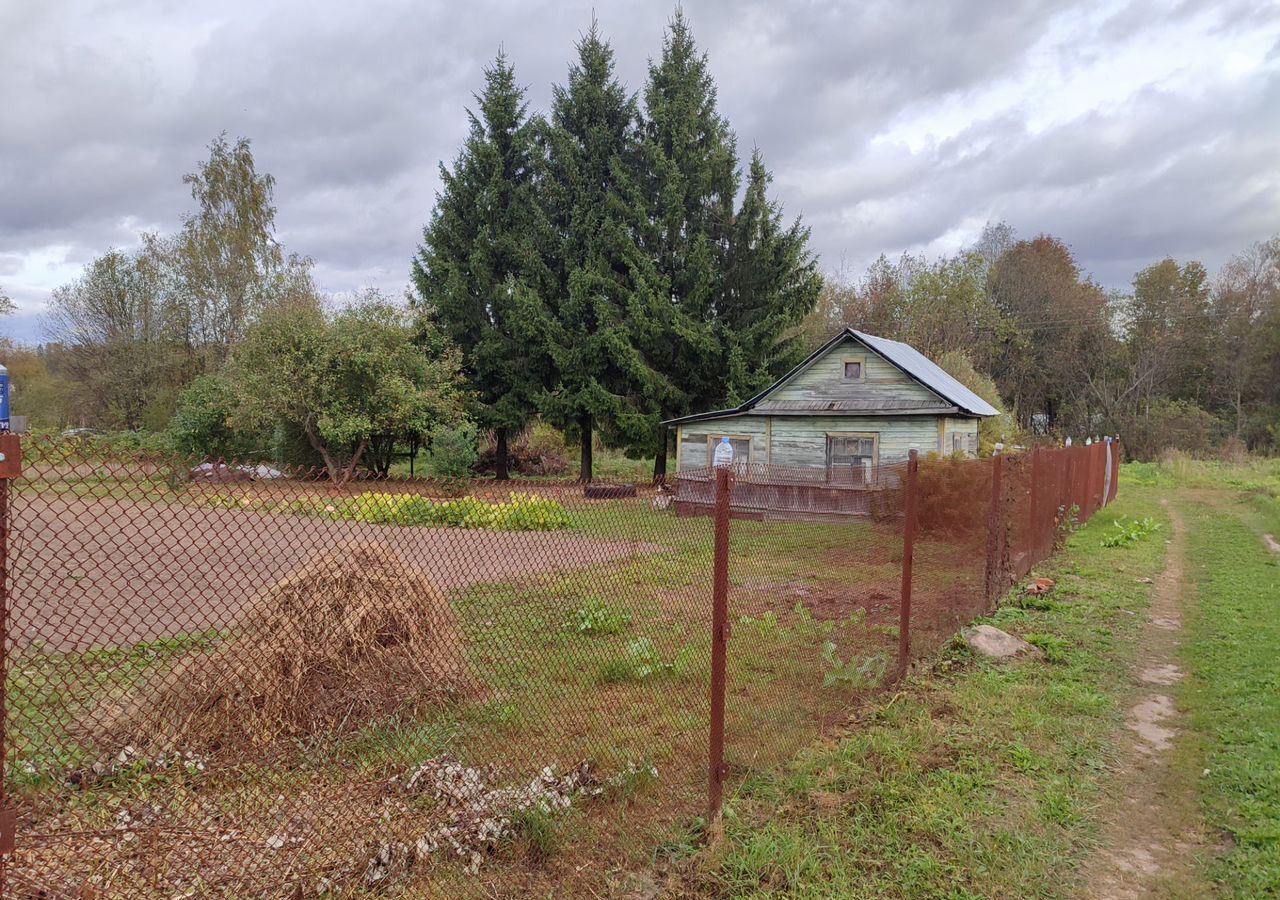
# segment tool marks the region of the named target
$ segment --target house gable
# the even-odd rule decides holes
[[[760,412],[783,409],[794,404],[827,401],[895,402],[923,407],[946,408],[954,405],[917,381],[865,344],[847,335],[821,355],[771,388],[755,407]],[[861,375],[856,378],[846,378],[845,362],[861,362]]]

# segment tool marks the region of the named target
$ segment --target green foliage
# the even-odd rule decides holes
[[[627,644],[626,656],[609,660],[598,670],[596,679],[599,684],[608,684],[652,680],[671,677],[679,678],[686,674],[694,652],[689,646],[682,649],[673,656],[664,658],[655,642],[646,635],[632,640]]]
[[[1055,547],[1060,548],[1065,545],[1067,538],[1080,529],[1080,508],[1078,504],[1072,504],[1068,506],[1059,506],[1055,516]]]
[[[452,427],[437,427],[430,434],[430,448],[426,462],[426,469],[432,475],[454,478],[463,478],[471,476],[479,455],[478,443],[479,439],[476,426],[469,422],[462,422]]]
[[[1023,634],[1023,639],[1043,652],[1046,660],[1052,663],[1062,663],[1066,661],[1069,644],[1066,640],[1056,635],[1039,633]]]
[[[512,531],[548,531],[566,529],[570,523],[569,514],[558,501],[523,493],[512,493],[508,502],[491,503],[472,497],[443,500],[418,495],[369,492],[350,497],[326,498],[302,498],[278,504],[267,501],[254,503],[255,509],[344,520],[412,527],[447,527]],[[204,505],[221,506],[237,499],[213,494],[201,501]]]
[[[504,53],[485,69],[485,90],[477,97],[478,111],[468,113],[471,129],[452,168],[441,167],[442,186],[411,272],[419,304],[430,313],[444,337],[461,351],[463,373],[474,393],[467,411],[484,428],[515,432],[523,428],[534,414],[534,398],[550,376],[550,363],[541,325],[544,298],[549,292],[553,274],[544,261],[553,240],[537,185],[546,167],[540,136],[546,128],[539,116],[528,117],[524,94]],[[499,460],[499,468],[505,477],[505,460]]]
[[[454,352],[426,353],[419,344],[424,327],[418,315],[370,293],[359,303],[328,316],[315,303],[301,303],[269,310],[259,318],[231,360],[227,376],[236,397],[235,421],[240,429],[258,430],[286,420],[296,422],[336,483],[348,480],[375,436],[428,433],[439,425],[456,423],[461,417],[458,360]]]
[[[1168,450],[1174,449],[1193,454],[1205,454],[1223,441],[1227,425],[1218,417],[1191,401],[1157,398],[1147,405],[1142,415],[1134,419],[1123,432],[1126,451],[1133,457],[1139,459],[1155,459]]]
[[[1015,415],[1009,411],[994,380],[989,376],[978,371],[967,353],[961,350],[950,350],[936,358],[937,365],[999,411],[999,415],[979,419],[979,451],[985,455],[992,453],[997,442],[1012,445],[1020,433]]]
[[[1100,543],[1103,547],[1111,548],[1122,547],[1143,540],[1159,529],[1160,525],[1148,516],[1142,519],[1128,520],[1120,519],[1113,523],[1113,529],[1103,536]]]
[[[537,805],[513,810],[510,815],[513,834],[525,847],[531,858],[538,863],[544,861],[553,854],[559,842],[558,818],[552,811]]]
[[[630,800],[646,791],[658,783],[659,775],[656,765],[647,759],[643,759],[638,763],[630,759],[624,768],[609,780],[606,790],[611,799]]]
[[[611,605],[600,599],[592,597],[588,599],[585,604],[576,611],[572,626],[577,633],[593,635],[617,635],[625,631],[632,621],[632,614],[624,608]]]
[[[167,430],[175,448],[184,453],[228,460],[244,458],[262,443],[260,436],[238,430],[234,426],[234,416],[237,403],[232,384],[221,375],[205,375],[199,377],[182,393],[177,410]]]
[[[823,677],[823,687],[827,688],[837,686],[849,689],[868,689],[879,684],[888,669],[888,660],[883,656],[878,654],[860,658],[852,654],[845,660],[839,656],[836,643],[831,640],[823,643],[822,657],[828,668]]]

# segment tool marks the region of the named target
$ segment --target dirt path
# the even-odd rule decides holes
[[[1174,759],[1181,725],[1174,699],[1174,686],[1184,677],[1176,662],[1182,638],[1182,619],[1193,589],[1185,577],[1186,525],[1176,507],[1168,506],[1172,532],[1168,540],[1166,567],[1154,583],[1150,610],[1133,676],[1139,691],[1126,719],[1129,730],[1111,803],[1113,808],[1106,812],[1102,846],[1094,859],[1086,896],[1114,900],[1186,894],[1179,887],[1204,840],[1199,828],[1196,786]]]

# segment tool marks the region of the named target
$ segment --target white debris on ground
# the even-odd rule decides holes
[[[488,785],[494,771],[471,768],[446,755],[426,762],[413,769],[403,781],[403,790],[412,795],[433,797],[445,819],[414,840],[379,845],[364,869],[363,881],[372,886],[409,871],[418,860],[443,848],[466,861],[466,871],[473,875],[477,873],[485,855],[505,839],[515,836],[514,816],[532,809],[549,815],[570,809],[575,798],[599,796],[606,789],[587,761],[559,775],[548,765],[524,787],[495,788]],[[634,763],[614,781],[634,775],[638,770]],[[643,770],[656,779],[657,769],[647,765]]]

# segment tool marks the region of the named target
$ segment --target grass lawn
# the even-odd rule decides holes
[[[1260,535],[1280,533],[1280,502],[1265,492],[1248,495],[1221,495],[1207,502],[1182,503],[1194,523],[1191,538],[1191,574],[1198,584],[1197,614],[1191,618],[1187,660],[1192,675],[1181,699],[1190,709],[1205,770],[1201,785],[1206,824],[1223,838],[1225,851],[1210,863],[1207,873],[1222,895],[1245,898],[1280,895],[1280,557],[1266,549]]]
[[[1050,597],[1002,607],[989,621],[1047,648],[1046,659],[1001,663],[978,659],[953,645],[927,673],[912,677],[897,694],[858,717],[844,738],[810,750],[785,770],[749,780],[727,808],[724,842],[695,861],[692,892],[735,897],[1015,897],[1072,895],[1073,871],[1094,840],[1116,733],[1122,726],[1124,704],[1116,688],[1132,659],[1149,588],[1140,579],[1153,577],[1163,565],[1164,541],[1147,539],[1122,548],[1102,549],[1099,537],[1119,516],[1165,518],[1152,490],[1131,490],[1070,539],[1069,552],[1035,570],[1059,581]]]
[[[897,693],[851,720],[843,736],[812,747],[785,768],[747,780],[727,808],[724,839],[705,851],[674,850],[671,870],[687,895],[723,897],[1080,897],[1105,859],[1102,824],[1129,814],[1114,787],[1127,735],[1125,711],[1138,695],[1131,676],[1153,580],[1163,567],[1169,518],[1162,501],[1177,505],[1187,528],[1186,576],[1193,584],[1179,661],[1188,676],[1177,692],[1179,738],[1169,765],[1188,790],[1208,845],[1188,855],[1187,871],[1159,879],[1156,896],[1280,896],[1280,559],[1264,546],[1262,534],[1280,535],[1280,464],[1260,461],[1241,467],[1174,459],[1172,464],[1126,467],[1118,501],[1070,539],[1068,551],[1034,571],[1057,579],[1056,591],[1036,601],[1014,595],[989,621],[1046,649],[1045,659],[999,663],[974,658],[961,646],[951,646],[929,670],[913,676]],[[1115,520],[1149,517],[1167,529],[1120,547],[1100,546]]]

